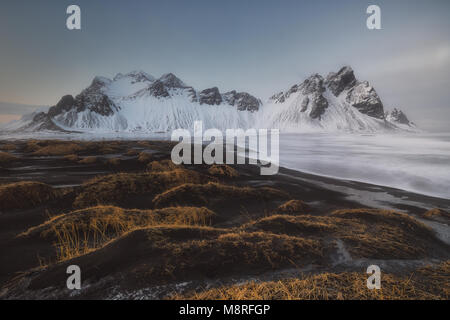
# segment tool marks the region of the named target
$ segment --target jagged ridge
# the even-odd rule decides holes
[[[151,132],[168,131],[178,128],[192,128],[193,122],[197,120],[203,121],[205,127],[222,129],[227,128],[278,128],[282,130],[322,130],[373,131],[397,129],[411,129],[415,127],[401,111],[385,112],[382,102],[375,90],[367,81],[358,81],[351,67],[346,66],[324,78],[320,75],[314,74],[301,83],[296,84],[286,91],[272,96],[264,106],[259,99],[245,92],[230,91],[222,94],[216,86],[199,92],[186,84],[172,73],[165,74],[158,79],[142,71],[134,71],[127,74],[118,74],[112,80],[104,77],[96,77],[88,88],[75,97],[69,95],[65,96],[54,106],[45,112],[24,116],[22,120],[5,128],[20,131],[49,130],[84,131],[121,131],[132,132],[136,131]]]

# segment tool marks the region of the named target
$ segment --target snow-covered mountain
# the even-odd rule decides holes
[[[216,86],[198,92],[171,73],[163,75],[158,79],[142,71],[137,71],[126,74],[118,74],[112,79],[97,76],[88,88],[75,97],[68,95],[63,98],[46,112],[33,113],[4,126],[3,130],[20,132],[43,131],[120,132],[167,132],[179,128],[192,129],[194,121],[203,121],[204,128],[217,128],[223,130],[229,128],[278,128],[282,131],[331,131],[372,132],[388,130],[414,130],[415,125],[409,121],[404,113],[396,109],[392,112],[385,112],[383,105],[374,88],[367,82],[358,81],[350,67],[344,67],[336,73],[330,73],[325,79],[318,74],[314,74],[301,83],[294,85],[289,90],[273,95],[265,105],[257,98],[245,92],[231,91],[222,94]]]
[[[363,132],[376,132],[388,130],[414,130],[416,125],[394,115],[399,111],[394,110],[394,114],[389,112],[385,113],[383,103],[373,87],[366,81],[361,82],[356,79],[353,70],[346,65],[336,73],[331,73],[325,78],[318,74],[314,74],[303,82],[292,86],[289,90],[275,94],[269,100],[261,109],[261,115],[258,120],[261,127],[272,127],[279,128],[285,131],[315,131],[319,130],[330,131]]]

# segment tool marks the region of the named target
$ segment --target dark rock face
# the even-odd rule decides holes
[[[140,92],[137,95],[145,91],[149,92],[153,96],[159,98],[166,98],[170,97],[173,90],[181,89],[187,91],[189,96],[193,102],[197,101],[197,93],[193,88],[186,85],[178,78],[174,74],[170,73],[164,75],[160,78],[154,81],[148,88],[144,89]],[[145,73],[144,75],[148,80],[149,78]]]
[[[62,132],[66,131],[62,129],[53,123],[51,116],[43,112],[40,112],[34,116],[32,122],[23,129],[26,130],[32,128],[38,131],[42,130],[53,131],[62,131]]]
[[[186,88],[188,95],[191,99],[191,102],[198,102],[197,92],[196,92],[194,88],[190,87]]]
[[[72,108],[73,108],[75,104],[75,100],[72,95],[67,95],[62,97],[60,101],[54,106],[49,109],[48,114],[51,117],[53,117],[68,111]]]
[[[223,94],[223,97],[224,101],[230,105],[234,106],[235,104],[237,92],[234,90],[231,91]]]
[[[199,95],[199,103],[201,104],[216,105],[220,105],[222,102],[222,97],[217,87],[213,87],[213,88],[206,89],[200,92]]]
[[[148,90],[152,96],[157,97],[169,97],[169,93],[164,84],[164,83],[159,80],[156,80],[148,89]]]
[[[325,93],[324,81],[323,77],[317,74],[313,74],[301,84],[298,86],[298,90],[301,90],[301,93],[306,96],[302,102],[301,108],[301,112],[305,112],[310,104],[311,106],[311,111],[308,115],[313,119],[320,119],[320,118],[328,107],[328,103],[327,99],[323,95],[324,91]]]
[[[328,107],[328,102],[323,96],[323,95],[315,93],[312,97],[311,105],[312,105],[311,111],[310,113],[310,117],[314,119],[320,118]]]
[[[410,125],[411,123],[407,117],[402,111],[395,108],[394,109],[391,113],[389,113],[387,114],[387,118],[391,121],[403,124]]]
[[[63,97],[56,106],[51,107],[48,112],[49,117],[53,118],[70,111],[79,112],[87,110],[97,113],[103,116],[111,116],[117,108],[114,103],[110,100],[108,96],[103,93],[103,89],[110,81],[109,79],[96,77],[88,88],[82,91],[75,99],[69,95]]]
[[[82,92],[89,93],[98,93],[102,91],[104,87],[111,83],[111,80],[103,77],[95,77],[93,81],[89,87]]]
[[[262,103],[260,100],[253,96],[245,92],[241,92],[237,93],[234,89],[233,91],[228,92],[223,95],[224,99],[229,105],[236,106],[239,111],[249,111],[251,112],[258,111]]]
[[[166,86],[170,88],[183,88],[187,87],[182,81],[173,74],[171,73],[169,73],[164,75],[158,80],[160,81]]]
[[[337,96],[345,90],[351,89],[352,87],[356,85],[357,81],[354,75],[354,72],[352,68],[348,66],[344,66],[344,67],[340,69],[337,73],[330,73],[327,77],[325,83],[332,93]]]
[[[292,86],[286,93],[282,95],[281,100],[285,101],[287,99],[294,93],[298,92],[299,91],[299,87],[300,85],[298,84],[296,84]]]
[[[261,104],[260,100],[249,94],[244,92],[241,92],[236,94],[235,99],[235,106],[236,104],[238,110],[241,111],[252,111],[250,112],[258,111]]]
[[[380,119],[384,119],[384,108],[380,98],[372,86],[370,86],[368,82],[358,82],[351,67],[345,66],[336,73],[330,73],[327,77],[325,84],[335,96],[339,96],[344,90],[349,90],[346,97],[346,101],[361,112],[372,117]]]
[[[239,111],[249,111],[251,112],[258,111],[262,103],[260,100],[253,96],[245,92],[239,92],[239,93],[234,90],[229,92],[228,92],[223,95],[224,99],[229,105],[236,106]]]
[[[274,95],[270,97],[270,101],[271,100],[275,101],[275,103],[283,103],[285,100],[284,96],[284,92],[280,92],[276,94],[274,94]]]
[[[384,108],[380,98],[373,87],[371,87],[367,81],[359,83],[350,90],[347,94],[346,101],[351,105],[357,109],[362,113],[378,119],[384,119]]]
[[[87,110],[95,112],[103,116],[108,116],[112,115],[117,108],[114,103],[110,100],[108,96],[103,93],[104,88],[110,81],[109,79],[96,77],[90,87],[82,91],[75,99],[75,104],[77,112],[81,112]]]
[[[298,85],[298,89],[302,90],[302,94],[307,95],[315,93],[322,94],[325,90],[323,77],[317,74],[315,74],[306,79],[299,87]]]
[[[285,93],[281,92],[273,96],[270,98],[276,102],[274,103],[282,103],[286,101],[293,93],[299,92],[306,96],[301,103],[301,112],[306,112],[309,106],[311,106],[311,111],[309,116],[314,119],[320,118],[325,111],[328,106],[328,102],[323,95],[324,91],[325,93],[324,81],[323,77],[318,74],[313,74],[302,83],[293,86]]]
[[[119,74],[116,75],[113,80],[116,81],[122,78],[128,77],[132,79],[131,82],[133,84],[141,82],[145,82],[147,81],[149,82],[154,80],[153,77],[146,73],[141,71],[134,71],[124,75],[119,73]]]
[[[113,114],[114,113],[113,108],[116,109],[113,102],[105,95],[100,95],[102,96],[98,96],[93,99],[88,100],[88,105],[85,104],[85,108],[87,108],[91,111],[99,114],[103,116],[109,116]]]

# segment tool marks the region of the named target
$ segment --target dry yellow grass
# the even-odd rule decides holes
[[[342,239],[349,248],[349,252],[356,257],[369,258],[375,259],[380,258],[384,259],[388,258],[403,259],[423,257],[440,243],[436,238],[433,232],[427,226],[406,214],[393,211],[372,209],[346,209],[333,212],[331,216],[336,218],[340,218],[346,222],[346,226],[339,228],[338,236]]]
[[[302,235],[313,235],[318,236],[326,234],[331,235],[338,230],[338,226],[343,222],[335,218],[305,215],[301,216],[274,215],[250,222],[240,227],[244,230],[249,231],[260,231],[297,236]]]
[[[73,141],[51,140],[29,140],[24,149],[25,152],[30,152],[38,156],[61,156],[65,155],[78,154],[81,152],[88,152],[98,154],[112,154],[120,151],[120,142],[108,141],[92,141],[88,142],[84,141]]]
[[[428,219],[439,218],[450,219],[450,213],[447,212],[441,209],[435,208],[425,212],[423,215],[423,217]]]
[[[187,207],[167,208],[159,210],[146,210],[126,209],[110,206],[98,206],[90,208],[79,210],[53,217],[44,223],[35,227],[30,228],[25,232],[19,235],[19,237],[29,237],[38,236],[53,241],[57,250],[57,257],[59,261],[70,259],[90,252],[101,247],[109,241],[135,229],[140,228],[159,225],[189,225],[206,226],[210,225],[215,214],[207,208]]]
[[[79,164],[95,164],[98,160],[98,158],[94,156],[89,156],[91,157],[86,157],[81,160],[78,161]]]
[[[300,200],[290,200],[279,206],[275,211],[276,213],[281,214],[293,215],[309,213],[310,209],[310,208],[307,204]]]
[[[147,166],[147,170],[150,171],[154,172],[163,171],[170,171],[181,167],[182,166],[176,165],[170,160],[162,160],[160,161],[154,161],[150,162]]]
[[[81,193],[77,197],[74,202],[74,206],[79,208],[105,204],[116,204],[125,199],[130,195],[143,194],[148,194],[152,197],[161,192],[171,187],[188,182],[192,182],[201,183],[205,182],[205,178],[201,175],[191,170],[177,169],[172,171],[137,173],[123,173],[113,174],[92,179],[83,185]]]
[[[61,156],[73,154],[78,152],[82,150],[83,148],[77,143],[65,142],[57,143],[55,142],[54,144],[50,144],[42,147],[38,147],[33,153],[33,155],[40,156]]]
[[[19,182],[17,183],[13,183],[2,185],[0,185],[0,210],[21,209],[29,208],[43,203],[53,199],[56,197],[56,193],[51,186],[37,182]]]
[[[142,147],[147,148],[153,148],[154,146],[153,144],[147,141],[138,141],[138,143],[137,144]]]
[[[0,150],[5,151],[13,151],[17,149],[17,146],[14,144],[5,143],[0,146]]]
[[[239,176],[239,173],[233,168],[227,165],[213,165],[208,168],[208,173],[212,175],[217,177],[230,178],[234,178]]]
[[[64,159],[68,161],[77,162],[79,161],[79,159],[78,155],[74,154],[72,154],[64,156]]]
[[[447,278],[450,273],[450,262],[446,261],[437,266],[422,268],[404,277],[388,274],[382,274],[381,290],[369,290],[366,285],[367,276],[364,272],[358,273],[354,272],[338,273],[325,273],[297,278],[266,282],[248,282],[244,284],[220,287],[200,292],[192,292],[185,295],[174,295],[171,299],[218,300],[398,300],[421,299],[448,299],[450,292],[450,283]]]
[[[113,154],[118,152],[119,150],[117,147],[117,146],[109,144],[104,143],[96,150],[97,154]]]
[[[12,163],[14,161],[18,160],[18,157],[15,156],[9,153],[5,152],[0,152],[0,165],[6,165]]]
[[[121,159],[119,158],[113,158],[106,160],[106,164],[113,166],[119,166],[121,163]]]
[[[320,216],[302,215],[298,216],[276,215],[263,218],[245,224],[241,228],[247,231],[261,231],[296,236],[325,237],[337,240],[342,240],[347,250],[353,258],[386,259],[415,259],[422,257],[431,256],[432,251],[445,247],[429,228],[405,214],[389,211],[370,209],[353,209],[336,211],[330,216]]]
[[[126,154],[126,155],[131,156],[137,156],[140,152],[138,150],[134,149],[129,149]]]
[[[138,161],[143,162],[141,163],[146,163],[150,162],[153,158],[152,154],[147,152],[141,152],[138,157]]]
[[[267,187],[260,188],[242,187],[231,186],[209,181],[207,184],[202,184],[188,183],[175,187],[156,196],[153,201],[155,207],[161,207],[179,205],[213,205],[220,202],[241,199],[250,199],[267,200],[277,198],[288,198],[287,194],[279,190]]]
[[[28,140],[25,145],[24,150],[26,152],[34,152],[46,145],[46,141],[32,140]]]

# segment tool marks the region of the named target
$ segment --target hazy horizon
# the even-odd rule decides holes
[[[82,31],[69,31],[65,28],[66,10],[71,1],[52,1],[38,2],[18,0],[2,2],[0,14],[0,40],[3,45],[0,59],[0,121],[17,117],[35,106],[54,105],[65,94],[76,95],[98,75],[112,78],[115,74],[138,70],[143,70],[157,77],[170,71],[198,90],[216,86],[223,92],[230,90],[246,91],[264,100],[315,73],[325,76],[345,65],[353,66],[357,79],[370,81],[379,94],[386,109],[400,108],[423,129],[430,131],[449,131],[450,125],[450,39],[450,2],[442,0],[428,1],[367,1],[347,0],[338,2],[322,1],[228,1],[224,3],[216,1],[169,1],[165,2],[133,1],[124,2],[76,1],[82,11]],[[382,12],[382,30],[368,30],[365,25],[366,9],[369,4],[379,4]]]

